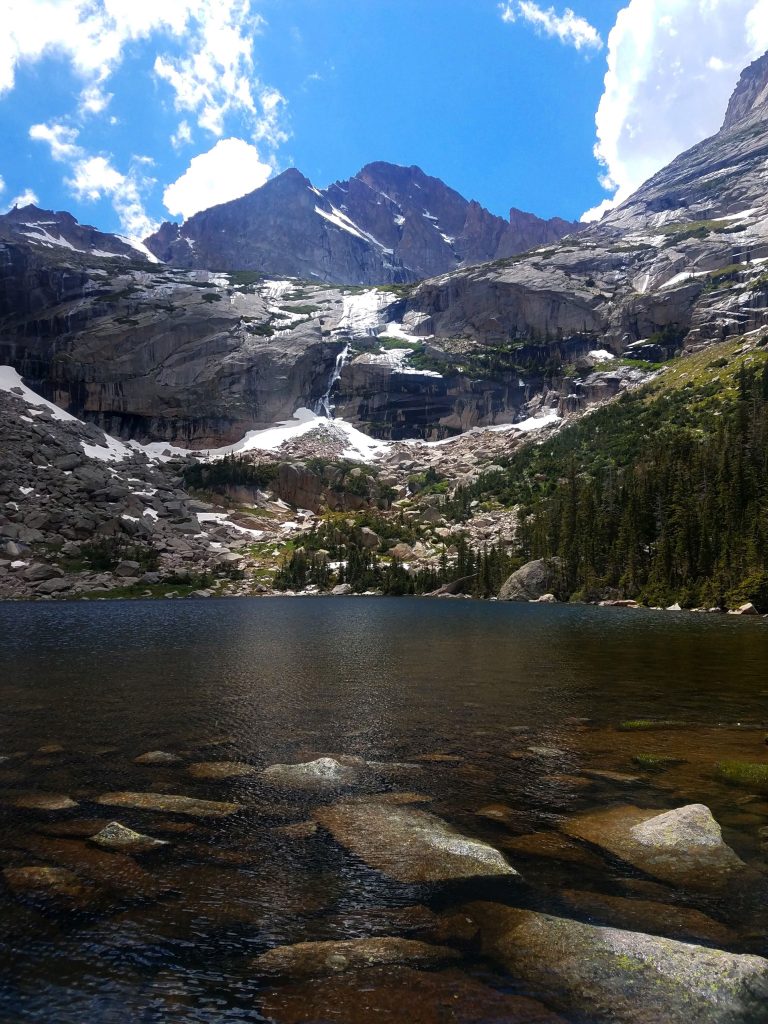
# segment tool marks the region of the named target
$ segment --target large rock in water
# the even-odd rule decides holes
[[[626,806],[576,816],[567,820],[562,827],[570,835],[602,848],[637,868],[663,881],[699,890],[706,890],[721,887],[738,874],[747,870],[747,866],[723,840],[720,826],[705,805],[693,804],[665,812]]]
[[[338,842],[373,868],[405,883],[437,882],[479,876],[517,875],[500,852],[485,842],[462,835],[446,822],[433,814],[406,806],[400,807],[373,802],[369,804],[338,804],[320,808],[315,813],[316,820],[333,835]]]
[[[490,903],[477,903],[466,906],[465,912],[480,925],[482,951],[527,985],[534,987],[538,996],[565,1012],[572,1012],[592,1024],[713,1024],[758,1024],[768,1021],[768,962],[763,957],[731,953],[631,931],[602,927]]]
[[[525,564],[508,578],[499,592],[498,599],[505,601],[536,601],[545,595],[557,591],[560,565],[560,559],[538,559]]]
[[[332,757],[322,757],[313,761],[296,764],[275,764],[268,767],[261,773],[264,781],[278,788],[305,790],[337,788],[352,784],[358,780],[358,770],[350,765],[342,764]]]

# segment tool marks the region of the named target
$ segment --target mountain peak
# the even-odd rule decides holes
[[[165,223],[145,244],[161,260],[183,267],[248,270],[347,284],[399,283],[434,276],[467,265],[480,263],[559,239],[576,226],[522,215],[512,224],[464,198],[438,178],[427,175],[421,168],[378,161],[366,164],[356,175],[320,191],[296,168],[287,169],[250,194],[197,213],[181,226]]]
[[[723,129],[729,128],[748,117],[760,111],[763,116],[768,116],[768,51],[763,56],[757,59],[743,71],[729,103],[723,124]]]

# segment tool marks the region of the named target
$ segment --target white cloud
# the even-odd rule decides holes
[[[219,141],[207,152],[193,158],[187,170],[173,183],[166,188],[163,197],[166,208],[174,215],[181,215],[186,219],[201,210],[245,195],[264,184],[272,174],[272,166],[261,159],[255,146],[239,138],[228,138]]]
[[[197,30],[190,34],[185,55],[178,58],[160,55],[155,59],[154,72],[174,89],[176,109],[196,116],[200,126],[219,136],[223,133],[225,116],[233,110],[256,115],[256,106],[252,90],[253,64],[253,37],[264,22],[260,16],[251,14],[249,0],[223,0],[213,4],[209,0],[200,5]]]
[[[192,142],[192,131],[190,125],[186,120],[182,120],[179,125],[177,131],[171,137],[171,142],[174,148],[178,150],[184,145]]]
[[[32,204],[36,205],[39,203],[39,199],[35,192],[30,189],[25,189],[23,192],[11,199],[7,205],[7,209],[10,210],[17,206],[20,208]]]
[[[112,98],[112,94],[105,93],[100,83],[92,83],[84,88],[80,95],[80,101],[79,110],[82,115],[97,115],[103,112],[109,104]]]
[[[129,235],[141,238],[153,232],[158,225],[146,214],[143,202],[143,195],[155,182],[143,175],[140,168],[152,162],[149,158],[138,156],[133,159],[133,165],[127,174],[118,171],[107,157],[88,153],[78,142],[78,130],[55,122],[49,125],[43,124],[32,125],[29,132],[30,138],[48,143],[54,160],[69,164],[72,176],[65,178],[65,184],[76,198],[94,202],[105,197],[109,198],[119,218],[124,231]]]
[[[111,99],[103,85],[122,60],[128,43],[158,35],[170,37],[181,54],[156,51],[155,74],[172,88],[176,108],[196,118],[198,125],[217,135],[223,134],[225,118],[233,112],[247,119],[255,138],[282,137],[271,124],[276,119],[264,102],[264,88],[254,71],[253,42],[264,20],[252,10],[254,0],[3,0],[3,23],[0,38],[0,94],[14,87],[16,68],[54,53],[65,57],[85,83],[80,96],[80,115],[101,114]]]
[[[530,24],[538,31],[578,50],[585,49],[603,49],[603,41],[597,29],[584,18],[578,15],[571,8],[565,8],[562,14],[558,14],[554,7],[542,8],[532,0],[508,0],[500,5],[502,20],[508,23],[522,20]]]
[[[0,193],[2,193],[5,189],[5,182],[1,175],[0,177]]]
[[[628,0],[609,35],[605,87],[596,116],[597,140],[594,152],[605,169],[600,183],[615,194],[583,217],[588,218],[626,199],[635,189],[684,150],[720,129],[729,98],[743,68],[768,48],[768,0]]]
[[[81,151],[76,141],[78,137],[78,131],[61,123],[54,122],[50,124],[33,124],[29,130],[29,137],[34,140],[48,143],[52,158],[57,161],[68,161],[76,158]]]

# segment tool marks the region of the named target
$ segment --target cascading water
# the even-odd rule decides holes
[[[326,392],[320,398],[315,405],[313,411],[318,415],[322,415],[329,419],[333,419],[333,407],[330,401],[332,390],[340,378],[342,370],[349,356],[350,350],[350,345],[346,344],[336,357],[335,364],[330,376]]]
[[[373,288],[361,293],[344,296],[342,314],[333,332],[337,336],[352,338],[363,336],[374,336],[383,328],[385,321],[381,312],[393,303],[391,295]],[[332,391],[341,376],[342,370],[349,358],[351,350],[351,345],[348,341],[337,356],[325,393],[315,404],[313,411],[318,415],[333,419],[333,407],[330,400]]]

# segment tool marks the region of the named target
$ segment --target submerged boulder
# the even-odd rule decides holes
[[[620,897],[593,892],[570,890],[562,890],[559,895],[568,912],[588,916],[591,922],[650,933],[698,943],[702,942],[720,946],[733,944],[738,937],[731,929],[696,909],[652,900]]]
[[[559,1024],[566,1024],[562,1018],[533,999],[508,994],[486,985],[455,968],[439,971],[427,971],[388,966],[361,970],[274,987],[262,995],[259,1008],[266,1018],[285,1024],[304,1024],[308,1021],[371,1022],[378,1024],[403,1024],[407,1021],[422,1024]]]
[[[221,780],[246,776],[254,774],[259,770],[255,766],[247,763],[239,762],[223,761],[219,762],[199,762],[190,764],[186,771],[195,778],[213,780]]]
[[[446,822],[431,813],[408,806],[392,806],[374,800],[368,804],[342,803],[320,808],[315,813],[316,819],[338,842],[373,868],[405,883],[435,882],[479,876],[518,875],[498,850],[483,841],[462,835]]]
[[[536,991],[538,996],[562,1011],[597,1024],[754,1024],[768,1020],[768,961],[759,956],[735,954],[647,934],[594,925],[491,903],[474,903],[464,909],[480,926],[482,952]]]
[[[46,812],[67,811],[77,808],[78,804],[67,795],[47,793],[29,793],[18,797],[14,802],[15,806],[19,808]]]
[[[673,884],[703,890],[719,887],[747,868],[745,864],[723,840],[720,826],[705,805],[693,804],[665,812],[626,806],[579,815],[566,820],[562,827],[570,835],[606,850],[615,856],[654,877]]]
[[[395,937],[375,937],[338,941],[302,942],[294,945],[275,947],[255,959],[252,965],[261,973],[293,978],[313,977],[391,964],[406,964],[422,966],[433,966],[460,958],[459,954],[451,948],[431,945],[420,941]]]
[[[3,870],[4,879],[11,890],[18,895],[24,895],[55,898],[80,903],[87,900],[92,893],[92,888],[73,872],[61,867],[35,865],[37,866],[10,867]]]
[[[242,805],[232,802],[212,801],[181,795],[134,792],[111,792],[98,797],[95,802],[102,805],[183,814],[196,817],[221,817],[230,815],[242,810]]]
[[[162,765],[174,765],[182,762],[182,758],[175,754],[164,751],[157,750],[147,752],[139,756],[134,759],[134,764],[155,766]]]

